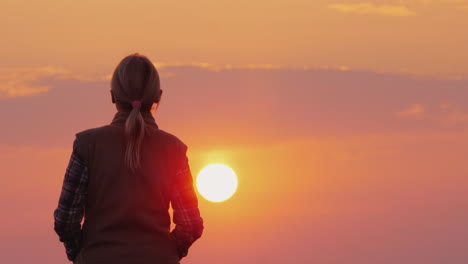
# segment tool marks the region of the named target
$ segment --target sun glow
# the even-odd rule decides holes
[[[196,183],[198,191],[203,197],[209,201],[214,202],[221,202],[226,200],[230,198],[236,191],[238,183],[236,174],[231,168],[225,165],[221,164],[212,164],[203,168],[199,173],[197,177]]]

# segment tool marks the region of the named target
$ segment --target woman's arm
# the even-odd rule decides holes
[[[78,144],[77,139],[75,139],[73,145],[73,149],[64,178],[61,194],[59,199],[58,206],[54,212],[54,230],[58,235],[60,241],[64,243],[68,259],[72,262],[77,255],[80,249],[81,237],[81,222],[83,218],[86,189],[88,177],[88,170],[82,158],[77,150]]]
[[[170,236],[176,241],[179,257],[180,259],[186,256],[189,248],[197,239],[201,237],[204,228],[203,223],[198,206],[198,202],[193,185],[193,181],[186,154],[187,146],[182,144],[179,157],[180,160],[177,161],[177,165],[175,177],[171,194],[171,203],[173,210],[173,222],[175,223],[175,227]]]

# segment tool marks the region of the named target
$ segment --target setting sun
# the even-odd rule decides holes
[[[209,201],[214,202],[221,202],[226,200],[230,198],[235,192],[238,184],[237,177],[234,171],[229,167],[225,165],[221,164],[212,164],[203,168],[198,175],[196,182],[197,188],[199,192],[203,197]]]

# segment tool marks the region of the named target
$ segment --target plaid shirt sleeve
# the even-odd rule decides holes
[[[72,262],[77,255],[80,249],[81,235],[81,222],[83,218],[84,210],[84,205],[88,175],[88,170],[82,158],[77,150],[78,143],[76,138],[73,143],[73,150],[65,174],[61,193],[57,207],[54,212],[54,230],[58,235],[60,241],[64,243],[68,259]]]
[[[175,240],[177,247],[179,258],[180,259],[187,256],[189,247],[199,238],[201,237],[204,227],[202,218],[200,216],[200,212],[198,208],[198,202],[193,185],[193,181],[186,154],[187,147],[183,144],[184,148],[182,158],[178,163],[172,190],[171,204],[173,209],[173,222],[175,223],[175,227],[171,233],[171,237]]]

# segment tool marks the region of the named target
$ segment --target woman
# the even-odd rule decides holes
[[[148,58],[137,53],[124,58],[115,69],[111,82],[111,101],[116,104],[117,112],[110,124],[76,133],[71,157],[65,175],[61,194],[57,208],[54,212],[54,228],[65,248],[68,259],[76,264],[117,264],[121,263],[144,264],[154,263],[167,264],[175,264],[186,255],[191,244],[201,236],[203,229],[203,223],[198,207],[198,203],[186,154],[187,146],[175,136],[158,128],[151,112],[154,103],[159,104],[162,92],[157,71]],[[173,209],[173,221],[176,227],[170,232],[170,216],[168,211],[170,203]]]

